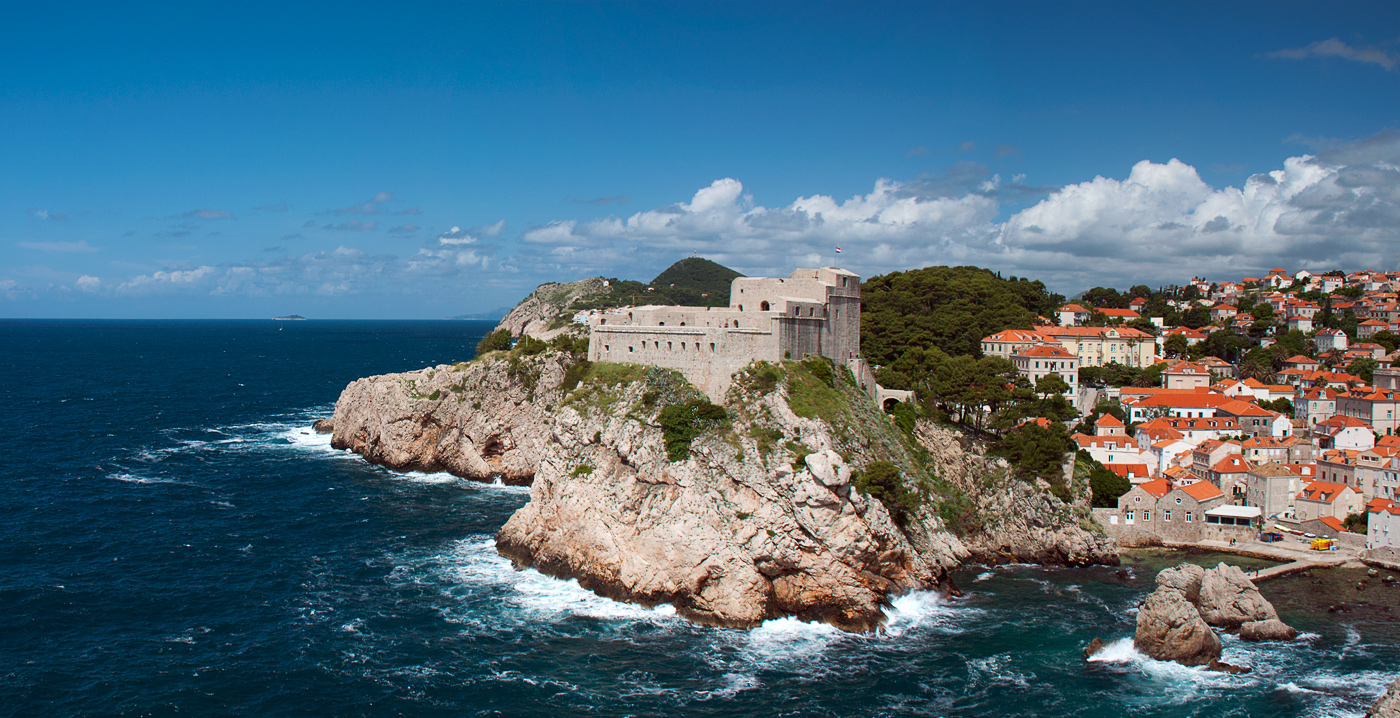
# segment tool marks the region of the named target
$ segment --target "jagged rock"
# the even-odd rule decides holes
[[[1049,492],[1047,485],[1036,486],[1006,475],[1001,467],[1002,476],[979,485],[971,495],[976,507],[976,519],[966,537],[966,543],[975,560],[991,564],[1013,562],[1073,566],[1118,565],[1120,560],[1116,543],[1105,535],[1085,527],[1094,525],[1087,506],[1066,504]]]
[[[1214,568],[1205,571],[1201,583],[1197,605],[1203,618],[1209,625],[1229,629],[1238,628],[1242,623],[1275,620],[1279,618],[1272,604],[1265,599],[1240,568],[1222,562]]]
[[[1252,668],[1235,665],[1216,660],[1211,662],[1208,666],[1208,670],[1227,673],[1234,675],[1248,674],[1252,672]]]
[[[1220,640],[1202,618],[1196,607],[1178,590],[1163,585],[1150,594],[1137,615],[1134,645],[1142,653],[1157,660],[1174,661],[1188,666],[1209,665],[1220,658],[1222,647]]]
[[[1156,585],[1160,587],[1167,587],[1178,591],[1189,601],[1194,603],[1198,600],[1205,571],[1201,566],[1188,563],[1184,563],[1173,568],[1165,569],[1156,576]]]
[[[836,488],[850,484],[851,471],[839,454],[831,450],[812,453],[806,456],[804,462],[815,479],[828,488]]]
[[[1106,645],[1102,639],[1095,637],[1083,651],[1084,658],[1087,660],[1103,650]]]
[[[1240,639],[1250,641],[1290,641],[1297,637],[1298,631],[1277,619],[1247,622],[1240,626]]]
[[[1367,570],[1367,576],[1371,578],[1375,578],[1379,576],[1379,572],[1376,568],[1371,568]]]
[[[836,450],[837,432],[819,420],[798,417],[787,407],[784,390],[736,401],[791,441],[768,443],[767,456],[742,424],[728,439],[713,431],[693,440],[689,460],[670,462],[656,417],[662,407],[643,400],[649,386],[641,379],[603,387],[592,398],[572,400],[558,389],[566,369],[563,355],[548,353],[511,361],[501,356],[403,374],[364,378],[348,386],[337,403],[332,444],[394,468],[449,472],[471,478],[531,484],[531,499],[496,534],[497,549],[516,564],[578,581],[600,595],[652,605],[669,602],[691,621],[743,627],[782,615],[825,621],[847,630],[870,630],[881,624],[891,596],[914,589],[956,590],[947,575],[969,555],[957,537],[943,530],[935,512],[923,512],[901,531],[882,504],[849,486],[851,469]],[[791,440],[813,449],[799,471],[792,468]],[[877,459],[858,443],[844,447],[859,465]],[[872,404],[867,429],[883,430]]]
[[[319,434],[332,434],[334,426],[332,419],[322,418],[315,421],[312,426],[314,431]]]
[[[1400,718],[1400,676],[1391,685],[1386,692],[1379,697],[1366,714],[1366,718]]]

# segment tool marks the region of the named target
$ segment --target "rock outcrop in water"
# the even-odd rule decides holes
[[[756,368],[737,377],[726,404],[729,420],[723,425],[690,427],[688,457],[667,455],[678,440],[664,429],[663,409],[703,404],[704,397],[673,371],[634,365],[600,364],[590,368],[565,352],[524,353],[495,353],[472,362],[362,379],[348,385],[335,407],[332,444],[394,469],[446,472],[473,479],[531,485],[531,498],[497,534],[497,549],[520,566],[571,579],[604,596],[648,604],[671,603],[689,620],[745,627],[782,615],[824,621],[848,630],[868,630],[880,625],[892,596],[917,588],[954,591],[947,574],[971,556],[961,540],[944,526],[937,504],[891,508],[856,487],[853,475],[875,462],[891,462],[911,482],[921,473],[898,430],[841,372],[820,372],[802,363]],[[1027,525],[1043,527],[1052,539],[1034,538],[1029,531],[994,533],[1007,555],[1072,564],[1101,553],[1052,537],[1077,536],[1083,527],[1056,525],[1054,507],[1042,512],[1033,488],[997,505]],[[928,462],[956,476],[955,463],[971,477],[986,461],[925,431],[921,442],[947,454]]]
[[[1221,563],[1211,570],[1187,563],[1160,572],[1156,578],[1157,588],[1139,609],[1134,644],[1139,651],[1154,659],[1175,661],[1187,665],[1210,665],[1215,668],[1221,652],[1221,644],[1212,627],[1240,630],[1241,639],[1258,641],[1291,640],[1297,636],[1297,631],[1279,620],[1276,611],[1238,567]]]
[[[1156,579],[1158,587],[1141,606],[1137,615],[1134,645],[1141,653],[1158,660],[1173,661],[1190,666],[1211,664],[1220,658],[1222,647],[1219,638],[1203,619],[1194,602],[1199,595],[1203,570],[1192,564],[1184,564],[1175,568],[1161,571]]]

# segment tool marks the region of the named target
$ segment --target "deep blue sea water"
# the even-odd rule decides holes
[[[1400,669],[1400,633],[1387,607],[1334,614],[1305,610],[1313,585],[1270,583],[1286,619],[1309,633],[1293,645],[1244,646],[1227,636],[1226,660],[1255,667],[1246,677],[1213,674],[1142,659],[1129,648],[1134,608],[1147,592],[1156,563],[1141,563],[1126,582],[1111,569],[969,568],[957,576],[968,596],[951,601],[920,593],[900,598],[884,634],[861,636],[785,619],[748,631],[692,626],[664,608],[652,610],[598,598],[572,583],[514,569],[494,552],[491,536],[528,497],[528,490],[372,467],[309,431],[312,419],[329,414],[341,388],[357,377],[466,359],[490,324],[474,322],[0,321],[0,432],[7,450],[0,466],[0,716],[558,716],[882,716],[1358,716]],[[1079,651],[1094,636],[1113,641],[1103,660],[1085,663]],[[1365,594],[1374,603],[1392,606],[1398,594],[1377,587]]]

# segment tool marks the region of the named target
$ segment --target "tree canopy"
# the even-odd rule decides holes
[[[861,350],[873,364],[888,365],[909,350],[935,348],[946,354],[980,356],[980,342],[983,337],[1007,329],[1032,329],[1037,315],[1049,315],[1063,303],[1063,296],[1048,292],[1042,282],[1015,278],[1003,279],[990,270],[970,266],[954,267],[938,266],[874,276],[865,281],[862,289]]]

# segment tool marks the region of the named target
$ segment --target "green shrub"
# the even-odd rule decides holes
[[[715,405],[704,399],[695,399],[682,404],[674,404],[666,407],[661,411],[659,418],[669,461],[682,461],[689,457],[692,440],[708,430],[722,425],[727,419],[727,414],[723,407]]]
[[[917,406],[913,404],[895,401],[885,412],[895,417],[896,424],[905,434],[912,437],[919,414]]]
[[[543,341],[527,335],[523,335],[512,350],[513,355],[518,356],[531,356],[540,354],[546,351],[550,348],[549,344]]]
[[[892,463],[885,461],[876,461],[867,465],[863,471],[853,478],[853,483],[858,490],[880,501],[886,508],[894,522],[903,529],[908,523],[921,504],[918,494],[908,489],[898,468]]]
[[[476,356],[480,357],[492,351],[503,350],[510,350],[513,338],[509,329],[499,329],[490,333],[479,342],[476,349]]]
[[[835,377],[832,368],[832,364],[830,360],[825,357],[817,356],[805,358],[800,364],[805,368],[817,379],[828,386],[833,386]]]
[[[594,468],[586,464],[581,464],[576,466],[571,475],[575,477],[590,475],[594,472]]]
[[[573,391],[593,367],[593,363],[586,359],[582,359],[569,367],[566,371],[561,382],[560,387],[561,391],[566,392]]]
[[[782,378],[782,373],[779,368],[766,362],[758,362],[749,376],[749,383],[758,394],[763,395],[769,394],[776,389],[777,385]]]

